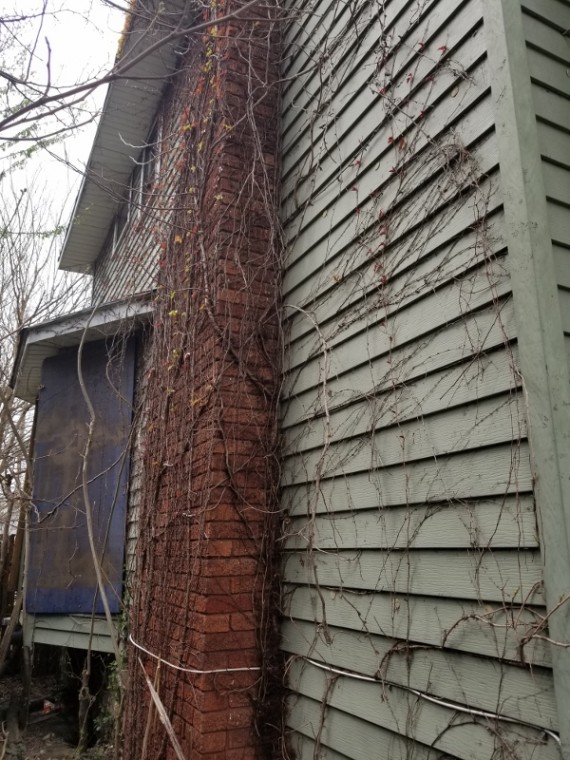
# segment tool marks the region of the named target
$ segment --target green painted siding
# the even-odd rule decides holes
[[[568,77],[570,66],[570,4],[562,2],[539,3],[535,1],[523,3],[523,23],[532,88],[543,176],[555,261],[564,336],[570,336],[570,87]]]
[[[567,592],[570,587],[570,409],[570,381],[567,359],[568,340],[566,336],[564,282],[568,279],[560,252],[566,246],[568,222],[566,170],[562,160],[560,133],[569,128],[564,62],[568,60],[564,30],[568,28],[570,3],[554,0],[538,3],[534,0],[504,0],[500,4],[484,0],[490,63],[493,70],[493,95],[504,192],[505,230],[510,256],[521,375],[524,383],[531,457],[535,480],[535,494],[544,573],[552,663],[563,756],[570,758],[570,655],[567,646],[570,617]]]
[[[420,698],[410,690],[387,684],[382,685],[383,699],[378,696],[378,685],[370,682],[358,682],[340,677],[333,682],[323,670],[310,664],[302,666],[297,661],[291,668],[291,682],[298,690],[299,696],[292,700],[291,721],[299,732],[318,740],[318,729],[323,726],[320,738],[321,746],[331,744],[357,760],[367,760],[372,757],[407,760],[411,757],[431,760],[455,758],[502,757],[496,736],[483,725],[466,723],[465,717],[452,713],[449,708]],[[502,736],[510,741],[511,757],[522,759],[558,760],[559,754],[554,742],[536,745],[536,732],[519,726],[515,731],[501,731]],[[327,695],[326,707],[322,695]],[[327,719],[322,723],[323,712]],[[434,752],[432,745],[439,749]]]
[[[570,119],[570,88],[568,82],[568,70],[570,66],[570,39],[567,34],[570,27],[570,5],[558,0],[542,3],[528,1],[523,3],[524,13],[523,19],[536,116],[544,182],[547,199],[549,221],[554,252],[562,318],[567,354],[570,363]]]
[[[24,614],[24,632],[26,645],[31,646],[35,643],[55,646],[76,648],[110,653],[114,652],[113,645],[106,620],[100,616],[66,615],[38,615]]]
[[[543,551],[534,496],[527,409],[518,345],[521,306],[513,287],[518,262],[504,200],[510,187],[497,134],[496,71],[489,55],[485,0],[408,0],[340,2],[308,0],[288,26],[284,65],[282,214],[287,253],[283,284],[285,339],[282,421],[284,446],[283,505],[289,515],[283,539],[285,592],[284,651],[290,656],[288,725],[292,748],[302,757],[369,759],[494,758],[559,758],[559,713],[552,675],[552,653],[537,626],[545,614]],[[545,120],[543,161],[550,217],[563,229],[568,187],[563,163],[569,131]],[[566,242],[554,234],[561,311],[570,330],[569,275],[565,265]],[[549,56],[558,77],[561,49],[549,47]],[[541,87],[536,101],[552,96],[552,88]],[[556,17],[554,3],[535,4]],[[538,20],[528,2],[527,21]]]

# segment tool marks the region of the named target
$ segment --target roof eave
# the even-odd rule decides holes
[[[131,331],[152,320],[152,293],[148,292],[134,298],[108,303],[98,307],[92,307],[23,329],[20,333],[18,347],[10,382],[16,397],[31,403],[35,402],[41,383],[41,369],[44,360],[56,354],[62,349],[80,345],[80,341],[91,342]]]
[[[154,50],[129,69],[127,78],[114,81],[109,85],[93,146],[68,228],[59,262],[60,269],[82,273],[89,273],[103,245],[113,218],[122,200],[133,168],[148,135],[165,87],[178,66],[177,39],[173,39]],[[131,30],[124,44],[121,61],[138,56],[143,46],[149,47],[167,35],[168,27],[157,23],[149,29]],[[179,21],[193,4],[178,0],[172,0],[176,10],[170,11],[173,24],[176,11]]]

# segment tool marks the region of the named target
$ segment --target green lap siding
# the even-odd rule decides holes
[[[282,216],[286,252],[283,287],[285,353],[282,400],[284,534],[283,539],[284,618],[281,643],[289,660],[287,730],[290,745],[300,758],[435,760],[439,758],[553,760],[566,756],[566,650],[548,644],[547,608],[555,608],[569,580],[563,475],[570,348],[570,120],[568,92],[569,40],[560,33],[570,16],[569,3],[509,0],[503,11],[496,0],[408,0],[341,2],[312,0],[296,4],[287,27],[283,67]],[[524,193],[528,154],[539,168],[535,203]],[[515,97],[528,98],[533,106],[506,124]],[[560,638],[566,613],[564,603],[552,614],[552,628]],[[512,74],[508,57],[523,52],[523,64]],[[548,477],[550,492],[536,484]],[[549,420],[537,431],[539,415]],[[530,271],[533,258],[540,282]]]

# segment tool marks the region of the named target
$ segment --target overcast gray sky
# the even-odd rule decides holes
[[[107,7],[99,0],[0,0],[0,17],[21,14],[40,14],[45,4],[45,13],[41,26],[38,21],[25,24],[20,42],[30,47],[37,35],[38,40],[34,65],[36,74],[40,81],[45,80],[49,44],[52,81],[62,86],[71,86],[101,74],[112,64],[124,21],[122,14]],[[54,209],[66,207],[66,219],[71,210],[81,177],[78,173],[65,165],[64,158],[79,171],[86,163],[94,136],[96,122],[70,135],[51,149],[57,159],[42,151],[25,169],[13,178],[17,188],[29,185],[33,175],[35,182],[45,186],[45,198]],[[86,103],[87,110],[95,112],[102,106],[106,88],[99,88]]]

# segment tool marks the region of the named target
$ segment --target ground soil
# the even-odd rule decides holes
[[[0,760],[64,760],[71,758],[78,760],[114,760],[114,748],[109,745],[97,745],[80,754],[72,742],[73,730],[69,717],[62,711],[54,711],[46,714],[39,710],[30,713],[27,725],[19,737],[10,736],[6,743],[7,722],[2,724],[2,731],[0,735]],[[31,700],[47,700],[52,703],[55,701],[54,695],[57,690],[57,680],[51,676],[33,680],[30,697]],[[0,706],[6,707],[21,694],[21,680],[19,676],[5,676],[0,679]]]
[[[58,716],[50,716],[45,722],[33,723],[29,724],[23,736],[23,743],[25,748],[24,760],[64,760],[69,757],[78,760],[114,760],[114,754],[113,747],[109,745],[98,745],[80,754],[77,749],[61,738],[61,726]]]

